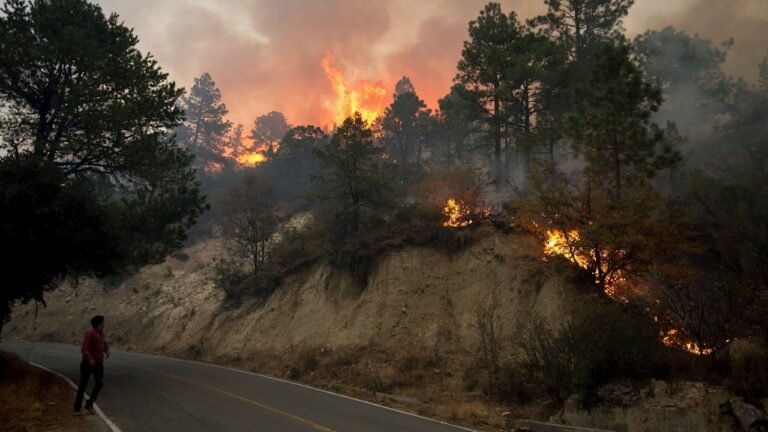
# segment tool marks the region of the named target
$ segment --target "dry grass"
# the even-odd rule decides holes
[[[89,429],[84,418],[73,416],[72,411],[74,396],[72,388],[60,377],[29,365],[16,355],[0,352],[0,421],[1,429],[5,432],[69,431]]]

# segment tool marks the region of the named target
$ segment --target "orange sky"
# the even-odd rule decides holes
[[[332,119],[335,102],[334,89],[321,67],[321,59],[329,52],[335,55],[337,65],[348,82],[367,81],[380,84],[391,93],[397,80],[404,74],[410,76],[419,94],[433,108],[451,85],[469,20],[473,19],[487,1],[480,0],[199,0],[97,0],[107,12],[117,12],[128,26],[133,27],[141,40],[141,48],[152,53],[179,85],[189,88],[194,77],[204,72],[211,73],[221,90],[232,120],[250,126],[257,116],[273,110],[282,111],[291,123],[325,125]],[[720,41],[732,35],[737,41],[728,70],[754,80],[755,66],[768,49],[768,0],[637,0],[626,26],[629,34],[672,24]],[[501,2],[506,12],[513,9],[526,18],[543,11],[543,0],[506,0]]]

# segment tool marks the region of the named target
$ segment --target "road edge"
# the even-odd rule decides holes
[[[201,361],[140,352],[134,351],[117,351],[126,354],[157,358],[215,368],[241,373],[300,387],[310,390],[372,406],[382,409],[417,418],[434,423],[443,425],[469,432],[477,432],[477,430],[462,426],[452,424],[442,420],[431,418],[374,402],[323,389],[299,382],[293,381],[239,368]],[[77,345],[69,343],[33,341],[18,339],[15,342],[40,343],[72,347]],[[115,424],[110,422],[113,427],[112,432],[122,432]],[[64,377],[72,386],[76,388],[73,382],[66,377]],[[35,365],[46,370],[51,370],[39,365]],[[109,420],[104,416],[105,421]],[[54,371],[51,372],[61,375]]]
[[[98,415],[110,429],[113,432],[122,432],[120,428],[106,416],[106,415],[98,406],[95,402],[93,405],[94,409]],[[77,385],[70,379],[64,375],[39,364],[29,361],[27,362],[33,366],[56,375],[63,379],[75,390],[77,390]]]
[[[247,370],[218,364],[154,354],[129,351],[122,351],[120,352],[136,355],[189,363],[203,366],[216,368],[259,377],[265,379],[279,382],[300,387],[333,396],[376,407],[382,409],[417,418],[438,424],[451,427],[468,432],[478,432],[474,429],[470,429],[466,427],[453,424],[440,420],[424,416],[414,413],[391,407],[374,402],[350,396],[302,383]]]

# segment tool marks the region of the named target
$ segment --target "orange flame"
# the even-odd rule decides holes
[[[674,328],[662,333],[662,342],[669,347],[681,349],[689,353],[700,356],[710,355],[715,351],[711,348],[702,348],[696,343],[691,341],[687,341],[681,336],[679,331]]]
[[[342,73],[336,65],[335,56],[331,53],[326,53],[321,62],[321,66],[332,85],[336,96],[333,121],[339,126],[346,118],[351,117],[354,113],[359,112],[364,120],[370,124],[374,122],[381,114],[387,92],[383,87],[376,83],[367,81],[360,81],[351,85],[345,81]]]
[[[245,166],[253,166],[258,165],[262,163],[267,159],[263,152],[252,152],[254,153],[249,153],[238,156],[236,160],[240,165]]]
[[[560,230],[547,230],[544,253],[549,256],[563,256],[571,262],[588,271],[596,260],[596,254],[594,250],[574,246],[580,239],[580,233],[576,230],[571,230],[567,232]],[[592,270],[597,281],[601,273],[608,276],[605,285],[605,292],[608,296],[616,300],[627,301],[619,293],[619,285],[625,280],[621,271],[615,271],[610,274],[607,262],[609,257],[609,251],[600,251],[601,258],[600,263],[602,268]]]
[[[544,253],[549,256],[562,256],[587,271],[594,261],[594,251],[585,251],[574,245],[580,238],[580,234],[576,229],[565,232],[561,230],[547,230]],[[680,349],[692,354],[700,356],[713,354],[714,349],[700,347],[697,343],[685,339],[678,329],[673,328],[666,331],[661,332],[662,342],[669,347]],[[620,294],[620,287],[625,280],[620,271],[613,273],[606,282],[605,293],[614,300],[625,302],[629,300]],[[595,278],[599,276],[599,271],[595,270]],[[602,266],[606,267],[605,260],[601,260]],[[608,268],[604,268],[602,272],[606,272]],[[607,252],[603,258],[607,257]],[[657,322],[658,317],[654,317]]]
[[[459,228],[466,227],[473,223],[473,221],[470,217],[470,210],[462,203],[453,198],[449,198],[446,203],[445,207],[443,209],[443,213],[447,219],[443,225],[444,227]]]

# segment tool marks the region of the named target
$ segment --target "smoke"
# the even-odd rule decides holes
[[[728,60],[724,67],[725,72],[730,75],[743,78],[750,82],[756,82],[758,74],[757,66],[768,53],[768,0],[638,0],[627,23],[628,34],[637,34],[649,29],[658,30],[667,26],[672,26],[711,40],[717,45],[732,37],[736,43],[729,52]]]
[[[367,0],[163,0],[97,0],[107,12],[117,12],[128,26],[135,28],[142,49],[152,53],[176,82],[188,88],[196,76],[208,71],[214,77],[230,110],[230,118],[249,127],[258,115],[274,110],[284,112],[291,123],[325,125],[332,117],[334,92],[319,63],[327,52],[333,52],[347,80],[365,79],[379,82],[390,90],[402,75],[409,75],[421,96],[431,108],[449,89],[466,35],[467,24],[484,6],[486,0]],[[640,0],[625,24],[630,34],[671,24],[719,41],[733,35],[737,42],[728,71],[753,79],[755,67],[766,47],[755,48],[764,38],[768,4],[763,0]],[[515,10],[522,19],[544,12],[543,0],[506,0],[502,2],[505,11]]]

